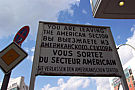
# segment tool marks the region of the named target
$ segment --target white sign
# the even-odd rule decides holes
[[[59,75],[80,76],[121,76],[119,68],[121,65],[117,51],[115,45],[111,32],[109,27],[98,26],[84,25],[69,24],[57,23],[40,22],[40,24],[37,39],[36,49],[34,59],[34,66],[36,69],[36,75]]]
[[[18,64],[27,56],[27,53],[16,44],[14,42],[12,43],[3,50],[0,52],[0,66],[2,70],[6,73],[8,73],[10,71]]]

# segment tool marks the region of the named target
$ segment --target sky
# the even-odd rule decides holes
[[[28,53],[28,57],[25,59],[18,65],[12,70],[11,79],[23,76],[25,77],[25,82],[28,86],[29,85],[32,67],[34,51],[35,51],[35,47],[38,28],[39,21],[52,22],[59,22],[66,23],[81,24],[90,25],[103,26],[107,26],[111,27],[111,31],[113,35],[116,46],[118,46],[122,44],[129,44],[135,47],[135,20],[133,19],[103,19],[93,18],[92,13],[91,5],[89,0],[13,0],[15,1],[9,0],[0,0],[0,50],[2,50],[6,47],[12,42],[15,35],[19,29],[26,25],[30,26],[30,32],[27,38],[23,43],[21,47]],[[36,79],[35,86],[35,90],[111,90],[110,82],[109,81],[109,77],[79,77],[71,76],[73,77],[67,76],[37,76]],[[135,61],[135,52],[131,47],[127,46],[123,46],[119,48],[118,52],[123,66],[129,61],[133,61],[133,58]],[[0,69],[0,81],[1,83],[4,77],[4,73]]]

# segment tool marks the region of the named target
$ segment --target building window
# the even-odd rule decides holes
[[[132,80],[134,80],[134,76],[132,76]]]
[[[17,83],[13,83],[12,86],[12,87],[17,86]]]
[[[127,71],[125,74],[126,78],[129,78],[130,75]]]
[[[135,88],[135,81],[133,83]]]
[[[131,83],[130,86],[129,84],[130,88],[132,88]]]
[[[129,70],[130,76],[132,74],[132,70],[130,68]]]
[[[130,78],[128,78],[128,82],[130,82]]]

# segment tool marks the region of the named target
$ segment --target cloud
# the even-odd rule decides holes
[[[25,50],[28,54],[27,59],[33,62],[34,55],[35,47],[30,48],[26,47],[24,47]]]
[[[97,89],[98,90],[110,90],[111,87],[110,86],[109,78],[103,78],[99,77],[101,78],[95,77],[97,78],[93,77],[92,79],[96,81]]]
[[[120,84],[119,90],[123,90],[122,84],[121,86]]]
[[[82,12],[83,14],[87,14],[86,10],[83,9]]]
[[[135,56],[127,62],[124,66],[123,68],[126,69],[128,67],[130,67],[132,70],[133,75],[135,76]],[[135,54],[135,51],[134,52]]]
[[[24,50],[28,53],[29,53],[29,48],[25,47],[24,46]]]
[[[132,70],[134,77],[135,75],[135,61],[134,63],[135,57],[135,25],[133,25],[131,29],[131,32],[133,32],[133,35],[131,37],[127,38],[127,40],[125,44],[129,44],[128,45],[124,45],[119,48],[118,51],[120,58],[121,61],[123,65],[123,69],[125,69],[130,66]],[[122,86],[120,86],[120,90],[123,90]],[[111,78],[110,80],[112,80]],[[129,46],[130,45],[132,46]]]
[[[118,49],[119,57],[120,55],[120,60],[121,60],[123,65],[128,62],[128,61],[134,57],[135,57],[134,50],[135,52],[135,49],[131,48],[134,47],[135,47],[135,25],[134,24],[132,28],[131,29],[131,30],[133,33],[133,35],[131,37],[127,38],[127,42],[124,44],[128,44],[132,46],[133,47],[131,47],[127,45],[122,46]],[[119,46],[119,45],[118,44],[118,46]]]
[[[116,39],[119,40],[121,38],[119,34]]]
[[[135,31],[135,24],[134,24],[131,29],[132,32]]]
[[[121,46],[118,50],[119,56],[121,61],[123,65],[126,63],[133,57],[132,48],[131,48],[128,46]]]
[[[126,46],[121,46],[118,50],[118,51],[120,58],[121,62],[122,60],[123,67],[124,69],[128,67],[130,65],[133,69],[133,73],[135,76],[135,68],[134,70],[135,66],[135,61],[134,63],[135,57],[135,49],[134,49],[129,46],[125,45]],[[109,77],[111,78],[91,78],[96,81],[97,89],[98,90],[110,90],[111,87],[111,90],[114,90],[114,88],[110,86],[111,84],[111,80],[114,78]],[[131,30],[133,33],[133,35],[131,37],[127,38],[127,40],[125,44],[128,44],[134,47],[135,47],[135,25],[133,25],[133,28],[132,26]],[[122,88],[122,86],[120,90],[124,90]]]
[[[33,60],[34,56],[32,56],[28,55],[27,59],[33,62]]]
[[[69,11],[69,13],[73,15],[73,10],[71,9],[72,5],[78,4],[81,1],[79,0],[14,0],[14,3],[13,1],[5,0],[0,0],[0,18],[1,22],[0,23],[0,38],[13,34],[18,31],[21,27],[25,25],[29,25],[30,27],[30,32],[33,36],[35,35],[37,31],[38,23],[40,21],[57,21],[58,15],[59,17],[59,12],[65,10]]]
[[[52,87],[50,84],[45,85],[43,89],[42,87],[42,90],[76,90],[81,87],[84,88],[88,87],[90,83],[90,79],[86,78],[78,77],[71,77],[70,79],[69,77],[69,81],[68,79],[66,83],[63,79],[64,78],[60,78],[57,83],[59,85],[57,86]]]
[[[93,25],[90,23],[85,23],[85,25]]]
[[[34,52],[35,51],[35,47],[32,47],[31,52]]]

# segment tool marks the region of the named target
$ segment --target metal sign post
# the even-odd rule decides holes
[[[15,37],[13,41],[13,43],[12,43],[7,47],[0,53],[1,58],[0,59],[1,62],[0,65],[5,74],[4,77],[2,85],[1,90],[7,90],[8,85],[11,74],[13,68],[23,60],[27,55],[27,53],[20,48],[22,43],[26,38],[29,32],[29,26],[25,26],[19,30]]]
[[[15,66],[19,64],[27,55],[27,53],[16,44],[14,42],[12,43],[8,46],[2,51],[0,53],[0,63],[1,61],[0,66],[1,68],[5,74],[3,81],[1,90],[7,90],[8,83],[10,78],[11,73],[13,68],[15,68]]]
[[[2,85],[1,90],[7,90],[8,85],[10,77],[12,71],[10,72],[9,73],[4,75],[4,77]]]
[[[115,45],[112,34],[110,28],[110,27],[99,26],[85,25],[72,24],[58,23],[44,22],[40,22],[39,25],[37,38],[32,69],[30,84],[29,90],[34,90],[34,85],[36,76],[39,75],[63,76],[102,76],[107,77],[113,76],[122,77],[126,88],[126,83],[124,79],[124,74],[118,54]]]
[[[34,90],[34,86],[37,73],[38,62],[39,56],[35,57],[34,57],[35,62],[34,60],[33,62],[32,69],[30,82],[29,89],[30,90]],[[40,34],[41,35],[40,33],[42,33],[42,31],[40,31],[43,30],[43,25],[44,24],[40,23],[38,28],[41,29],[39,32],[38,33],[37,38],[36,45],[40,45],[40,41],[38,40],[41,40]],[[34,56],[36,56],[37,53],[37,56],[40,52],[39,48],[40,50],[40,47],[36,46]]]
[[[121,77],[120,78],[122,84],[123,90],[129,90],[128,86],[124,72],[124,71],[122,67],[122,63],[121,65],[120,59],[118,53],[115,53],[115,57],[118,58],[119,61],[116,63],[118,63],[119,73],[120,71],[120,76],[117,77]],[[115,52],[117,52],[118,48],[114,47],[113,47]],[[112,41],[114,42],[114,39],[112,37],[111,40]],[[115,46],[115,43],[111,43],[114,44],[111,46]],[[110,36],[113,37],[111,33],[110,32]]]

